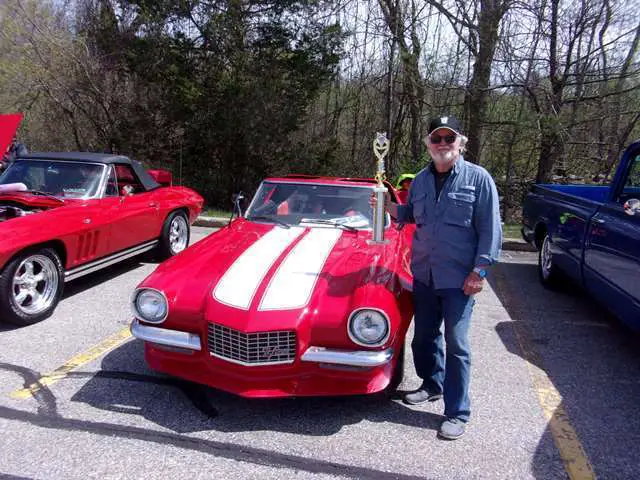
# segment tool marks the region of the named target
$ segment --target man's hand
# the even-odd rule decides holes
[[[463,290],[466,295],[470,296],[479,293],[483,289],[484,283],[484,279],[480,275],[475,272],[471,272],[466,278],[463,285]]]
[[[372,192],[372,193],[369,200],[369,204],[372,209],[376,209],[375,208],[377,204],[376,196],[375,192]],[[387,192],[384,193],[385,205],[385,209],[388,213],[391,202],[390,195],[388,192]]]

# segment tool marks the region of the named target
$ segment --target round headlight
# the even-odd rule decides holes
[[[145,322],[154,323],[161,323],[166,319],[168,312],[168,304],[166,298],[163,293],[157,290],[144,288],[137,291],[134,297],[133,306],[134,312],[137,317]]]
[[[349,336],[351,340],[360,345],[367,346],[377,346],[382,344],[388,339],[390,332],[389,320],[383,312],[371,309],[364,309],[353,312],[349,320],[348,329]]]

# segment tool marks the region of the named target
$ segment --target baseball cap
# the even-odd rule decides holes
[[[445,128],[449,129],[453,131],[457,134],[462,134],[462,127],[459,121],[455,117],[451,116],[442,116],[440,117],[435,117],[431,119],[428,130],[428,134],[430,134],[434,131],[440,128]]]

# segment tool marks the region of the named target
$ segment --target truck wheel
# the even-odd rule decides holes
[[[562,275],[557,266],[553,260],[553,255],[551,251],[551,241],[548,234],[545,234],[539,251],[538,268],[539,277],[542,284],[546,289],[556,290],[560,287],[562,280]]]
[[[184,250],[188,247],[190,238],[190,228],[186,214],[182,211],[175,211],[169,215],[165,221],[161,232],[160,243],[157,249],[157,256],[161,261],[176,255]]]
[[[63,277],[64,273],[62,263],[58,255],[52,248],[42,248],[22,253],[10,261],[0,276],[0,318],[15,325],[24,326],[36,323],[50,316],[56,308],[62,294],[64,285]]]

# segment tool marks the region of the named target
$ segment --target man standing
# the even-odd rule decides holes
[[[416,223],[412,247],[411,268],[414,280],[413,291],[415,331],[412,347],[417,375],[423,380],[420,388],[405,395],[404,402],[412,404],[438,400],[444,396],[446,420],[442,424],[438,433],[440,437],[453,440],[463,436],[470,416],[469,384],[470,378],[470,353],[468,335],[475,294],[482,290],[488,269],[499,259],[502,236],[497,189],[489,173],[482,167],[465,161],[461,153],[467,141],[457,120],[449,115],[432,119],[425,139],[432,161],[429,165],[418,173],[412,183],[406,205],[394,205],[388,199],[385,203],[387,211],[400,222]],[[444,321],[444,340],[440,329]]]

